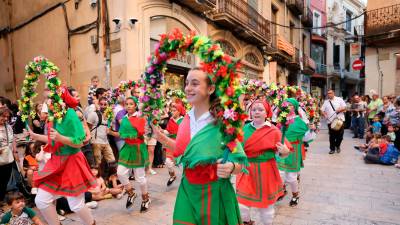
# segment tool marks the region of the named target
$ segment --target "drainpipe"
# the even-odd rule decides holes
[[[107,89],[111,88],[111,79],[110,75],[111,71],[111,62],[110,41],[110,34],[109,19],[107,3],[107,0],[101,0],[101,21],[103,25],[103,31],[104,35],[103,42],[103,48],[104,50],[103,54],[105,58],[105,79],[106,87]]]

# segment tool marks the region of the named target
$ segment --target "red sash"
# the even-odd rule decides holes
[[[218,180],[217,173],[216,174],[217,164],[209,164],[207,165],[198,165],[193,168],[185,168],[185,175],[190,184],[206,184]],[[190,119],[188,115],[186,115],[183,120],[179,127],[176,140],[176,148],[174,152],[174,157],[177,157],[183,155],[187,147],[191,140],[190,123]]]

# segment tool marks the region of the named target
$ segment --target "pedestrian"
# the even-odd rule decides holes
[[[83,154],[80,149],[83,145],[83,141],[85,138],[85,133],[81,122],[74,109],[78,105],[78,101],[70,95],[67,89],[63,88],[61,97],[67,108],[66,113],[62,119],[55,127],[48,130],[49,135],[36,134],[32,130],[28,129],[29,135],[32,139],[43,142],[47,144],[45,151],[53,153],[51,157],[47,162],[42,170],[34,173],[33,181],[38,190],[35,201],[37,207],[49,225],[60,225],[55,206],[53,202],[64,195],[67,199],[70,207],[80,218],[85,225],[91,225],[95,223],[91,213],[85,205],[84,198],[84,193],[91,187],[96,186],[96,181]]]
[[[352,126],[354,134],[353,138],[356,138],[363,139],[364,135],[365,116],[366,108],[366,104],[362,102],[360,98],[357,94],[353,97],[353,101],[349,110],[351,113]]]
[[[236,182],[236,187],[241,217],[245,225],[256,224],[251,220],[250,213],[251,209],[257,209],[260,215],[260,222],[265,225],[272,224],[275,210],[274,205],[277,200],[283,193],[283,184],[280,176],[275,158],[275,153],[281,153],[282,157],[287,155],[292,147],[289,142],[286,141],[285,145],[281,144],[282,133],[279,129],[266,120],[272,116],[271,106],[264,101],[256,100],[251,107],[250,114],[252,121],[244,126],[244,150],[248,158],[250,165],[248,168],[248,173],[241,173],[237,175]]]
[[[182,177],[175,204],[173,219],[173,225],[190,224],[202,224],[205,220],[209,224],[222,224],[233,225],[242,224],[235,192],[230,181],[231,174],[238,174],[242,169],[242,165],[247,165],[247,158],[243,151],[241,145],[237,145],[235,152],[229,153],[228,162],[222,164],[223,148],[222,138],[224,134],[220,129],[220,125],[215,120],[215,115],[219,112],[217,108],[219,99],[214,91],[219,84],[213,84],[211,78],[201,68],[195,68],[189,71],[186,81],[185,92],[188,102],[192,105],[192,109],[187,113],[179,127],[176,141],[172,140],[162,133],[160,129],[151,124],[154,135],[163,145],[174,151],[174,157],[180,157],[179,162],[183,164],[184,175]],[[206,205],[201,203],[206,201]]]
[[[383,103],[383,102],[379,97],[378,93],[374,90],[372,90],[374,89],[370,90],[370,95],[371,93],[372,98],[371,102],[368,105],[368,110],[367,108],[368,115],[368,119],[370,124],[374,123],[372,122],[373,119],[378,112],[378,110],[382,107]]]
[[[0,108],[0,172],[1,170],[0,177],[0,201],[4,200],[7,188],[7,185],[10,179],[14,162],[14,154],[16,150],[16,144],[14,138],[12,127],[8,123],[11,113],[8,108],[3,104]]]
[[[136,111],[138,104],[137,98],[133,97],[127,97],[125,104],[127,115],[122,119],[120,128],[118,132],[112,131],[109,127],[107,133],[115,137],[120,137],[125,142],[120,152],[117,171],[118,178],[124,186],[128,194],[126,205],[127,210],[133,206],[134,201],[137,197],[135,190],[129,181],[129,173],[132,168],[134,171],[135,179],[139,184],[142,196],[142,200],[140,212],[144,212],[148,211],[151,201],[148,191],[148,186],[145,174],[145,168],[149,163],[148,158],[148,154],[144,140],[144,132],[146,121],[144,118],[138,117],[138,112]]]
[[[296,206],[299,201],[299,191],[298,176],[300,171],[303,166],[302,150],[303,146],[303,139],[307,131],[309,130],[307,125],[301,118],[298,114],[299,103],[296,99],[292,98],[288,98],[286,101],[290,104],[291,110],[295,112],[296,116],[293,123],[288,126],[286,131],[285,136],[290,143],[293,147],[294,151],[289,153],[288,157],[284,158],[278,158],[277,162],[280,174],[285,184],[287,184],[291,187],[292,197],[289,206]]]
[[[336,149],[339,154],[341,149],[340,150],[341,143],[343,139],[344,129],[343,125],[338,129],[332,129],[331,125],[334,120],[345,122],[345,117],[344,113],[346,110],[346,104],[342,98],[335,96],[334,91],[330,89],[327,93],[327,98],[324,102],[321,108],[321,112],[323,116],[327,119],[327,123],[329,131],[330,150],[329,154],[334,154]]]
[[[96,166],[99,168],[103,157],[109,165],[114,165],[116,161],[115,162],[115,157],[107,136],[108,122],[104,113],[108,105],[107,99],[105,97],[101,97],[98,102],[99,106],[98,110],[90,112],[88,115],[87,121],[89,128],[91,132],[91,141],[93,149],[93,153],[95,161]]]

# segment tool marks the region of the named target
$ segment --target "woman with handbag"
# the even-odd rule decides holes
[[[15,141],[13,135],[13,131],[11,126],[7,124],[11,114],[9,110],[5,105],[0,108],[0,169],[1,173],[0,174],[0,202],[4,199],[6,193],[7,185],[11,176],[14,159],[13,153],[16,146]]]

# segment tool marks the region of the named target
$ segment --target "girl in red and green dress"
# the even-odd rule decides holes
[[[296,99],[292,98],[288,98],[286,101],[290,104],[289,105],[296,115],[294,122],[289,125],[285,133],[285,136],[294,148],[294,151],[290,153],[288,157],[284,158],[279,158],[277,161],[281,176],[285,183],[289,185],[291,189],[292,193],[292,198],[289,204],[291,206],[297,206],[299,199],[299,191],[298,174],[303,166],[303,158],[302,153],[303,139],[305,134],[308,130],[308,126],[301,118],[298,114],[299,103]]]
[[[183,105],[179,102],[176,102],[171,104],[170,111],[172,115],[168,122],[165,131],[166,129],[166,134],[172,139],[176,139],[176,138],[178,131],[179,126],[183,120],[183,116],[187,113]],[[169,186],[177,179],[176,175],[174,167],[175,167],[175,160],[173,156],[173,151],[167,148],[166,151],[166,161],[165,163],[168,169],[169,174],[171,178],[168,179],[167,186]]]
[[[136,97],[130,97],[126,99],[125,105],[127,113],[127,115],[122,119],[119,131],[116,132],[109,129],[107,134],[124,139],[125,142],[120,152],[117,171],[118,178],[124,186],[128,194],[126,205],[127,209],[133,206],[134,201],[137,196],[133,187],[129,181],[129,172],[133,168],[136,179],[135,179],[139,184],[142,196],[142,200],[140,212],[146,212],[149,208],[151,202],[148,191],[148,186],[145,174],[145,167],[149,164],[148,157],[148,153],[144,139],[144,135],[146,120],[143,118],[138,117],[137,109],[138,101]]]
[[[34,133],[29,129],[30,138],[47,143],[44,150],[52,154],[50,159],[43,168],[34,174],[33,181],[38,190],[35,201],[37,207],[49,225],[60,225],[55,205],[53,203],[58,197],[65,196],[68,201],[70,207],[81,219],[83,224],[90,225],[95,223],[91,213],[85,205],[84,194],[89,188],[96,186],[96,181],[81,150],[86,135],[82,124],[74,109],[79,103],[69,93],[67,89],[63,87],[61,97],[68,108],[65,115],[60,123],[54,123],[54,128],[49,127],[47,136]]]
[[[223,133],[221,131],[219,125],[215,122],[213,102],[219,100],[215,94],[215,86],[205,72],[197,68],[189,71],[186,81],[185,92],[188,101],[193,107],[184,118],[179,127],[176,140],[171,139],[162,133],[158,127],[151,126],[155,136],[164,146],[172,150],[175,157],[178,157],[178,163],[182,163],[184,169],[181,182],[176,199],[173,220],[173,225],[220,224],[237,225],[242,223],[235,193],[229,178],[233,174],[239,173],[242,169],[242,165],[247,164],[247,159],[239,143],[236,152],[229,154],[228,162],[223,164],[221,162],[224,146],[222,142]]]
[[[283,193],[283,184],[279,174],[278,168],[275,159],[275,155],[278,151],[282,155],[287,155],[291,146],[287,141],[284,146],[281,142],[282,134],[279,129],[265,119],[272,117],[272,112],[269,104],[264,101],[256,100],[252,105],[250,109],[250,114],[252,121],[244,126],[244,150],[248,158],[250,165],[248,169],[248,173],[241,173],[237,176],[236,183],[237,196],[242,219],[245,224],[254,224],[250,217],[250,209],[256,209],[259,211],[262,224],[267,225],[271,224],[274,216],[274,205],[276,201]]]

